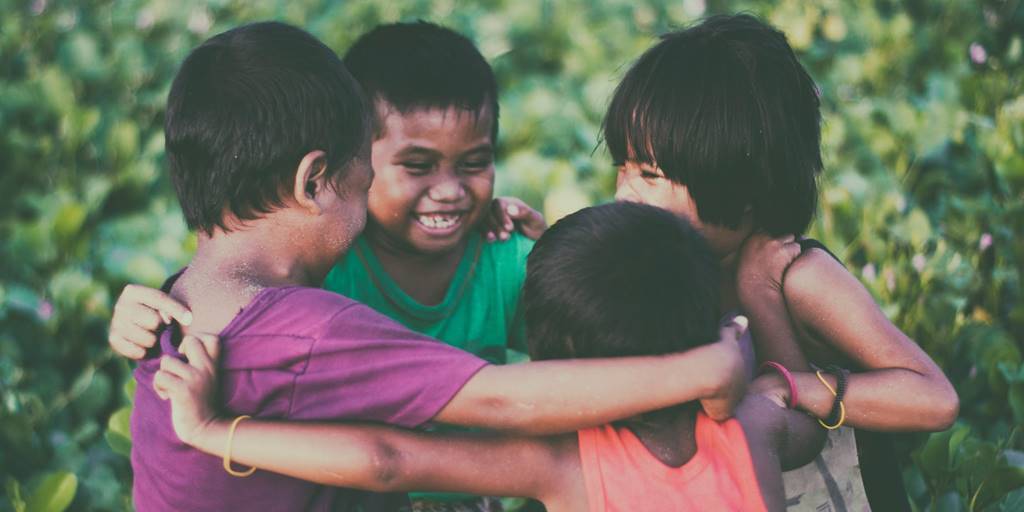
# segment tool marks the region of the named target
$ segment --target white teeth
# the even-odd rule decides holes
[[[423,225],[429,228],[436,229],[447,229],[457,224],[460,219],[461,215],[457,214],[424,214],[422,215],[417,215],[417,220]]]

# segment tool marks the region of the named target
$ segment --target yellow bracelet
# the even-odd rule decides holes
[[[840,428],[843,424],[845,422],[846,416],[845,406],[841,399],[839,401],[840,417],[835,425],[829,425],[820,419],[818,419],[820,425],[829,430],[834,430]],[[837,396],[837,392],[827,381],[823,376],[821,370],[816,371],[816,375],[820,382],[832,393],[834,397]]]
[[[227,443],[227,445],[223,459],[223,466],[226,472],[231,475],[237,477],[247,477],[251,475],[255,472],[256,468],[252,467],[243,472],[237,471],[232,468],[231,459],[231,451],[232,443],[235,431],[239,423],[243,420],[252,418],[247,415],[240,415],[233,421],[229,429]]]

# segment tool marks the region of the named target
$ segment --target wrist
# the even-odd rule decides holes
[[[230,421],[225,419],[218,418],[214,418],[210,420],[194,429],[192,434],[188,440],[184,440],[185,443],[199,450],[212,455],[223,456],[228,436],[228,432],[230,428]]]
[[[814,372],[793,372],[793,376],[799,395],[796,407],[818,418],[824,418],[828,416],[832,407],[834,397],[820,381]],[[834,389],[837,383],[834,375],[824,375],[826,379]]]

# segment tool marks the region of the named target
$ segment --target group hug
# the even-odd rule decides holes
[[[166,163],[182,212],[199,240],[192,260],[158,289],[126,286],[113,312],[109,342],[115,353],[137,361],[132,434],[133,501],[139,512],[183,510],[502,511],[513,505],[535,511],[653,511],[910,510],[891,438],[893,432],[945,430],[958,418],[959,398],[940,368],[884,315],[870,294],[827,247],[804,235],[815,215],[821,170],[821,93],[780,32],[751,15],[713,16],[661,38],[631,64],[608,103],[600,136],[617,174],[615,202],[578,210],[548,227],[543,216],[518,198],[493,198],[500,98],[493,70],[468,37],[426,21],[380,25],[360,37],[342,57],[300,28],[277,22],[250,23],[213,36],[191,51],[178,70],[166,100],[165,135]],[[529,362],[506,364],[515,352],[528,354]]]

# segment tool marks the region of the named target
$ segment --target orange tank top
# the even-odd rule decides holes
[[[746,438],[739,422],[735,418],[719,423],[712,420],[702,412],[698,412],[695,431],[697,451],[691,460],[679,468],[666,466],[650,453],[638,438],[627,428],[608,425],[579,431],[578,437],[581,462],[590,512],[691,511],[766,511],[765,505],[755,474]]]

